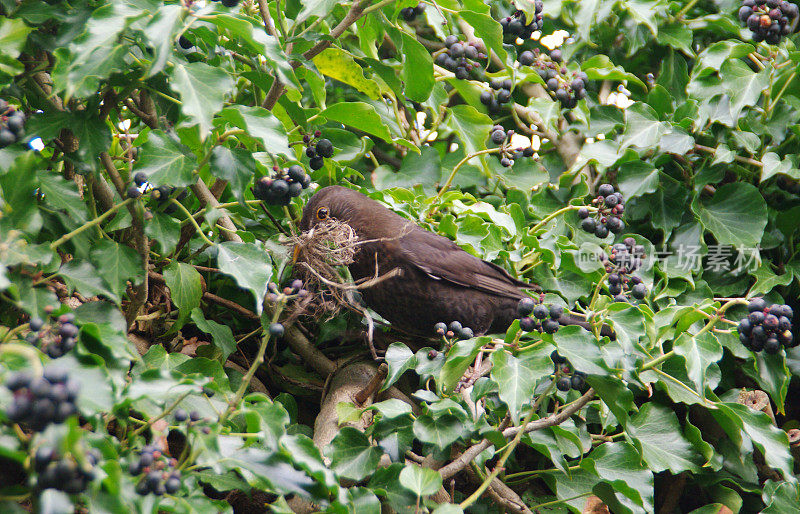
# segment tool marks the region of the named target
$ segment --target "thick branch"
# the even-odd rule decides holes
[[[190,187],[200,202],[202,207],[210,206],[215,208],[219,206],[219,202],[209,188],[202,179],[198,178],[197,182]],[[227,230],[220,231],[222,236],[229,241],[241,243],[243,241],[240,236],[236,233],[236,228],[228,215],[222,215],[219,219],[219,224]]]
[[[148,295],[149,245],[145,234],[143,221],[135,203],[127,204],[128,210],[131,215],[134,234],[134,244],[141,259],[144,271],[144,277],[140,285],[134,285],[132,297],[126,313],[126,320],[128,328],[132,326],[140,308],[146,302]],[[100,157],[102,163],[120,196],[125,198],[125,185],[108,152],[101,152]]]

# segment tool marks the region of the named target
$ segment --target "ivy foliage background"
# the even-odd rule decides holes
[[[797,395],[800,354],[796,348],[757,354],[741,345],[735,323],[747,314],[743,298],[761,296],[800,311],[800,59],[794,32],[775,45],[755,42],[737,18],[740,3],[730,1],[544,0],[544,29],[533,40],[504,36],[500,21],[519,10],[535,16],[538,1],[437,0],[407,17],[417,0],[248,0],[230,8],[218,2],[158,2],[153,0],[0,1],[0,91],[14,108],[26,114],[25,136],[0,151],[0,380],[7,382],[19,370],[40,374],[43,366],[63,368],[81,385],[74,416],[37,432],[11,421],[8,411],[15,395],[0,386],[0,511],[89,512],[242,512],[267,507],[275,512],[584,511],[600,501],[612,512],[791,512],[800,500],[795,459],[800,411]],[[365,350],[361,317],[347,311],[332,317],[288,315],[296,301],[268,289],[270,281],[284,286],[293,274],[286,244],[313,187],[285,206],[268,205],[252,195],[254,182],[273,173],[273,166],[302,165],[316,185],[349,184],[464,249],[542,286],[546,300],[588,315],[617,332],[614,341],[574,325],[554,334],[521,333],[516,322],[505,335],[479,336],[443,346],[442,340],[415,344],[390,331],[378,340],[387,366],[378,369]],[[650,292],[644,302],[615,303],[599,261],[587,259],[629,235],[651,256],[639,274]],[[570,38],[560,46],[565,73],[586,73],[586,98],[567,110],[550,94],[536,66],[520,65],[522,51]],[[625,198],[624,233],[600,239],[579,229],[578,207],[589,204],[599,185],[613,182]],[[39,487],[44,468],[36,468],[41,447],[52,447],[74,467],[93,472],[84,490],[76,492]],[[164,495],[138,494],[144,476],[130,473],[144,451],[158,449],[178,473],[181,487]],[[450,34],[466,42],[481,40],[489,59],[464,80],[435,62]],[[79,326],[76,348],[54,360],[30,336],[33,318]],[[537,151],[502,166],[488,135],[495,123]],[[555,350],[585,375],[589,390],[556,391],[552,353]],[[303,137],[319,130],[336,150],[320,169],[310,170]],[[480,99],[490,79],[511,80],[511,101],[491,113]],[[270,324],[284,322],[284,337],[274,337]],[[144,174],[147,186],[134,186],[135,174]]]

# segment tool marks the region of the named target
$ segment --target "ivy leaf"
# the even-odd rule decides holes
[[[177,63],[172,72],[172,89],[181,96],[181,110],[189,119],[191,124],[199,124],[201,138],[205,138],[210,132],[212,125],[211,120],[214,114],[222,108],[224,99],[228,92],[233,86],[233,80],[225,70],[219,67],[214,67],[201,62]]]
[[[215,346],[220,349],[221,353],[220,360],[224,363],[228,356],[236,350],[236,343],[231,328],[211,320],[207,320],[203,315],[202,310],[195,308],[191,312],[191,318],[200,330],[211,335]]]
[[[608,370],[593,336],[590,332],[578,326],[573,325],[560,328],[553,336],[559,353],[573,365],[576,370],[589,374],[606,374]]]
[[[392,137],[388,129],[373,106],[363,102],[343,102],[332,105],[320,112],[318,116],[329,120],[338,122],[373,135],[387,142],[392,142]]]
[[[703,202],[696,198],[692,205],[692,211],[696,214],[706,230],[711,232],[720,245],[732,245],[738,248],[746,247],[753,248],[760,242],[767,222],[767,209],[764,199],[756,187],[750,184],[739,182],[725,184],[717,190],[710,201]]]
[[[24,68],[20,62],[16,60],[20,53],[27,39],[28,34],[34,29],[29,27],[20,19],[11,19],[5,16],[0,21],[0,48],[2,48],[2,53],[0,53],[0,75],[0,86],[5,86],[8,82],[6,80],[23,72]]]
[[[697,392],[703,396],[706,384],[706,372],[707,368],[722,358],[722,346],[713,334],[705,333],[699,337],[694,337],[684,333],[675,342],[673,348],[676,354],[683,356],[686,364],[687,376],[694,382]]]
[[[691,472],[699,472],[702,461],[702,456],[698,455],[689,442],[684,438],[675,413],[665,407],[652,403],[646,403],[641,408],[638,414],[631,416],[626,426],[626,439],[630,439],[640,452],[649,469],[655,472],[668,470],[675,474],[687,470]]]
[[[144,276],[141,258],[136,251],[129,247],[104,238],[97,243],[95,247],[91,249],[90,254],[91,260],[98,270],[102,270],[104,280],[111,286],[112,290],[121,294],[125,291],[127,281],[131,280],[134,284],[140,283]]]
[[[404,467],[399,476],[399,480],[401,484],[419,497],[428,496],[436,493],[442,487],[442,476],[435,470],[414,464],[409,464]]]
[[[403,343],[396,342],[391,344],[387,349],[384,357],[385,361],[388,365],[389,371],[385,382],[380,391],[385,390],[392,386],[402,375],[406,371],[415,367],[417,363],[414,353]]]
[[[731,100],[731,108],[733,117],[737,120],[744,107],[756,105],[763,91],[767,90],[770,81],[769,71],[765,69],[755,73],[743,62],[739,60],[726,60],[719,69],[719,74],[722,79],[725,88]]]
[[[119,305],[120,301],[120,297],[109,288],[107,283],[103,280],[102,275],[95,267],[85,260],[74,259],[61,266],[59,273],[64,279],[70,290],[77,290],[84,296],[89,297],[102,295]]]
[[[375,470],[382,454],[380,449],[372,445],[366,435],[353,427],[343,427],[327,448],[326,454],[331,460],[332,469],[341,477],[359,481],[372,474]]]
[[[363,68],[356,62],[351,55],[338,48],[332,47],[326,49],[313,58],[313,62],[319,72],[326,76],[349,85],[376,101],[380,99],[380,88],[376,82],[365,77]],[[432,63],[429,52],[425,51],[428,61]],[[431,88],[433,81],[431,65],[430,76]],[[415,68],[424,74],[424,69]],[[417,45],[422,46],[415,39],[414,41]],[[406,59],[412,59],[406,53]],[[417,66],[424,63],[416,62]],[[405,66],[404,70],[409,67]],[[424,76],[419,78],[424,79]]]
[[[466,435],[466,430],[464,424],[463,419],[453,414],[444,414],[434,418],[430,415],[426,414],[418,417],[414,422],[413,428],[414,434],[421,442],[432,444],[442,451],[461,437]]]
[[[725,62],[741,58],[754,51],[753,45],[751,44],[733,40],[727,40],[717,42],[712,44],[699,54],[693,72],[693,76],[700,77],[714,73],[718,70],[720,70]]]
[[[148,182],[158,185],[185,186],[193,182],[192,172],[195,165],[196,159],[188,149],[161,131],[151,131],[147,141],[140,149],[142,156],[136,163],[135,171],[145,173]]]
[[[447,353],[446,360],[444,365],[441,370],[439,378],[439,384],[442,389],[449,392],[461,378],[468,367],[474,360],[483,345],[488,343],[490,338],[484,336],[456,342]]]
[[[250,291],[254,296],[256,303],[256,311],[260,316],[263,306],[263,300],[267,290],[267,285],[272,273],[271,257],[267,252],[252,244],[229,242],[217,244],[218,252],[217,261],[220,268],[223,272],[233,277],[239,286]]]
[[[552,371],[552,362],[548,355],[537,355],[524,353],[521,357],[516,357],[503,350],[492,353],[492,364],[491,377],[499,386],[499,396],[507,405],[514,424],[519,422],[522,406],[532,400],[536,383],[541,377],[546,376]]]
[[[246,130],[248,134],[260,140],[268,152],[289,157],[294,155],[288,144],[288,138],[285,130],[279,119],[269,111],[261,107],[238,106],[226,108],[221,111],[220,116],[239,128]]]
[[[191,314],[193,309],[199,307],[202,295],[202,278],[199,272],[191,265],[176,261],[172,261],[164,270],[164,278],[167,286],[170,290],[172,300],[178,308],[178,317],[171,331],[176,331],[184,324]]]
[[[40,181],[39,186],[44,194],[46,203],[57,209],[64,209],[70,217],[76,221],[85,222],[87,218],[86,211],[82,200],[73,182],[67,181],[59,175],[48,175],[46,179]]]
[[[585,458],[580,463],[581,468],[594,473],[607,483],[611,485],[614,491],[624,495],[647,512],[653,512],[654,495],[653,490],[654,479],[652,471],[648,470],[641,462],[641,457],[634,447],[624,442],[613,442],[603,444],[597,447]]]
[[[148,220],[145,225],[145,234],[151,239],[158,243],[161,254],[166,255],[170,254],[175,248],[178,242],[180,234],[180,223],[174,218],[164,213],[154,212],[152,218]]]
[[[448,123],[453,130],[461,136],[461,141],[464,145],[466,153],[470,154],[482,150],[486,150],[486,142],[490,130],[493,125],[492,120],[486,115],[479,112],[473,107],[466,105],[457,105],[449,109],[450,114]]]
[[[773,424],[769,416],[762,412],[753,410],[741,403],[716,403],[717,409],[709,410],[733,443],[751,458],[751,453],[742,444],[743,433],[751,439],[755,447],[762,452],[767,465],[780,471],[785,479],[792,482],[796,482],[793,473],[793,460],[789,447],[787,434]]]
[[[501,62],[505,63],[507,59],[507,54],[503,46],[503,35],[502,28],[498,21],[486,14],[476,12],[468,10],[462,10],[459,14],[475,31],[475,35],[483,40],[488,50],[493,51],[499,58]]]
[[[247,189],[247,185],[252,181],[256,165],[251,153],[241,148],[236,148],[230,149],[223,146],[216,146],[212,151],[210,163],[212,173],[216,176],[229,182],[231,190],[238,201],[244,205],[244,200]]]
[[[305,1],[300,5],[303,5],[303,9],[298,13],[295,19],[295,25],[299,24],[311,17],[324,17],[339,3],[338,0],[311,0],[309,1]]]
[[[183,6],[176,4],[170,5],[163,5],[154,13],[143,33],[154,50],[154,57],[147,72],[147,77],[153,76],[163,70],[167,61],[172,55],[175,43],[175,37],[182,24],[183,14],[184,10]]]

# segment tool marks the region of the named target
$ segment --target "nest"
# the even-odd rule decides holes
[[[287,243],[296,257],[296,273],[303,279],[306,289],[317,292],[308,302],[303,302],[302,314],[315,315],[323,313],[333,315],[345,307],[353,307],[352,290],[356,288],[345,267],[354,262],[355,256],[364,242],[359,239],[355,231],[349,224],[333,219],[328,219],[306,232],[292,235]],[[297,311],[293,316],[301,314]]]

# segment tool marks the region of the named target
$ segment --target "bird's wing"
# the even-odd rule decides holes
[[[516,298],[521,296],[521,288],[535,289],[537,287],[515,279],[502,268],[494,264],[480,259],[464,251],[449,239],[418,227],[397,239],[396,241],[404,260],[436,280],[442,280],[495,295]]]

